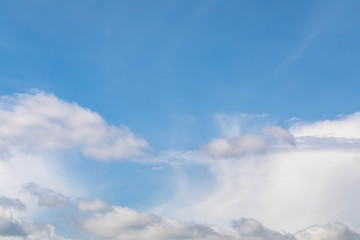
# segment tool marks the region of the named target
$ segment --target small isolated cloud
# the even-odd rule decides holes
[[[267,148],[267,144],[265,140],[260,137],[250,134],[239,137],[230,138],[226,139],[227,138],[222,138],[214,139],[207,144],[207,145],[203,147],[204,152],[212,156],[219,157],[234,157],[242,155],[248,153],[257,153],[265,151]]]
[[[117,127],[109,125],[102,117],[88,109],[81,107],[75,103],[70,103],[57,98],[52,94],[40,92],[36,94],[18,94],[14,96],[0,98],[0,149],[30,151],[37,152],[70,148],[75,147],[80,147],[84,155],[101,160],[120,159],[143,155],[143,150],[148,148],[147,142],[141,138],[137,137],[125,126]],[[9,154],[5,151],[5,157]]]
[[[19,210],[24,210],[25,208],[25,206],[23,202],[18,199],[9,198],[4,196],[0,196],[0,207],[6,209],[10,209],[8,208]]]
[[[100,212],[107,211],[112,209],[111,205],[99,199],[89,200],[84,199],[80,199],[78,203],[78,211],[83,212]]]
[[[56,192],[53,190],[47,188],[43,188],[32,182],[27,184],[22,188],[31,194],[32,195],[37,197],[38,199],[38,205],[44,207],[53,208],[66,206],[70,204],[70,198],[60,193]]]

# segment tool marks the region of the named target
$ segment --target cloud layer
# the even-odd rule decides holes
[[[179,221],[163,217],[152,213],[140,212],[128,208],[116,206],[112,206],[109,211],[76,216],[77,220],[69,222],[69,227],[75,227],[78,234],[77,240],[85,239],[102,240],[108,239],[119,240],[143,240],[147,239],[160,240],[250,240],[356,240],[360,240],[360,234],[343,224],[336,222],[331,222],[323,226],[313,226],[297,232],[293,234],[272,230],[266,227],[260,222],[251,218],[241,218],[237,220],[232,220],[232,229],[227,229],[212,225],[208,225],[192,223],[185,224]],[[60,236],[55,233],[55,227],[48,224],[37,222],[33,223],[29,222],[16,220],[11,213],[11,209],[2,209],[6,211],[0,211],[0,240],[65,240],[65,238]],[[88,203],[95,202],[93,201],[82,199]],[[108,206],[108,204],[98,199],[97,200]],[[77,215],[73,212],[72,219]]]
[[[203,146],[199,151],[169,152],[158,158],[149,157],[141,164],[158,162],[169,163],[181,177],[173,186],[175,190],[174,198],[157,206],[151,212],[141,212],[126,207],[114,206],[98,198],[91,200],[86,199],[68,175],[62,173],[60,161],[49,162],[43,154],[79,147],[86,156],[105,161],[143,156],[148,144],[125,127],[116,127],[108,124],[97,114],[76,104],[63,101],[50,94],[40,92],[36,94],[21,94],[11,97],[3,97],[0,102],[0,240],[64,240],[52,224],[31,221],[31,210],[44,215],[61,211],[61,219],[54,219],[50,222],[67,224],[67,228],[73,230],[78,239],[119,239],[123,240],[142,239],[166,240],[170,239],[253,240],[360,240],[359,232],[341,222],[360,225],[360,217],[356,214],[360,200],[358,188],[360,184],[360,113],[314,123],[298,123],[287,129],[269,124],[255,124],[257,129],[247,132],[240,119],[246,115],[226,116],[217,115],[216,119],[224,133]],[[188,174],[186,170],[196,165],[207,170],[206,180],[200,180],[196,174]],[[247,117],[248,123],[260,117]],[[327,225],[315,225],[329,221]]]

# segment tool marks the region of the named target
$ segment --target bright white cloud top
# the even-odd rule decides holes
[[[59,99],[51,94],[40,92],[36,94],[18,94],[14,96],[10,96],[2,97],[1,101],[0,120],[0,146],[5,152],[3,155],[14,150],[37,152],[66,149],[76,147],[80,147],[85,156],[94,158],[105,161],[113,159],[120,159],[143,155],[143,152],[148,146],[145,140],[135,136],[126,126],[118,127],[109,125],[102,117],[88,109],[80,107],[75,103],[70,103]]]
[[[342,240],[360,239],[360,235],[356,230],[360,224],[360,216],[356,214],[360,200],[359,188],[360,184],[360,123],[359,113],[314,123],[296,123],[287,130],[278,126],[263,126],[256,134],[236,130],[241,129],[239,117],[217,115],[216,119],[226,119],[228,126],[222,125],[224,136],[212,140],[196,151],[166,153],[162,156],[147,156],[142,164],[160,163],[170,165],[182,173],[174,186],[176,194],[172,198],[144,212],[108,203],[99,198],[89,199],[84,198],[87,194],[76,181],[76,176],[68,177],[62,170],[64,164],[61,159],[45,159],[69,148],[80,147],[85,156],[101,160],[122,159],[137,157],[139,163],[148,145],[142,138],[137,137],[126,128],[111,126],[99,115],[74,103],[69,103],[51,94],[41,92],[33,94],[19,94],[2,98],[0,111],[1,131],[0,191],[0,240],[66,239],[55,233],[56,229],[51,223],[40,223],[30,221],[33,216],[46,215],[47,211],[64,211],[70,220],[64,221],[77,232],[78,239],[144,239],[165,240],[169,239],[256,240],[274,239],[319,240],[323,239]],[[204,167],[209,171],[211,184],[198,182],[198,178],[187,174],[185,169],[195,165]],[[229,134],[229,129],[236,129],[233,134]],[[85,191],[91,191],[91,187],[86,186]]]

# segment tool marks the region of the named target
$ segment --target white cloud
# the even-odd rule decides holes
[[[360,240],[360,235],[345,225],[340,223],[330,223],[324,226],[315,226],[299,231],[294,234],[272,230],[264,226],[258,220],[247,218],[232,221],[232,229],[228,230],[216,226],[193,224],[185,224],[178,221],[166,218],[149,213],[141,213],[128,208],[114,207],[112,212],[91,215],[84,219],[80,220],[80,225],[86,233],[95,236],[99,239],[110,239],[133,240],[151,239],[158,240],[206,240],[204,239],[213,240],[325,240]]]
[[[231,138],[227,139],[223,138],[214,139],[207,144],[207,145],[203,147],[204,152],[210,155],[217,157],[234,157],[248,153],[256,153],[265,151],[267,148],[267,143],[260,137],[253,135],[243,135],[245,136]]]
[[[224,153],[235,152],[241,152],[243,148],[238,146],[233,151],[230,142],[232,138],[224,138],[209,143],[203,150],[208,153],[212,151],[212,154],[204,155],[198,152],[175,153],[169,156],[169,161],[177,160],[187,164],[191,163],[204,164],[210,172],[206,182],[192,174],[186,175],[185,167],[178,186],[173,187],[177,190],[172,200],[154,208],[155,212],[161,215],[187,221],[193,221],[205,223],[214,223],[224,226],[230,221],[241,216],[254,217],[273,229],[279,230],[294,231],[304,228],[310,225],[334,221],[349,222],[355,225],[360,225],[360,216],[354,213],[358,211],[360,177],[360,142],[356,127],[360,119],[359,114],[354,114],[337,120],[320,122],[313,124],[291,127],[290,131],[294,137],[286,130],[278,127],[267,126],[263,131],[290,144],[296,142],[296,146],[283,146],[268,142],[268,148],[261,154],[234,154],[230,157]],[[337,129],[345,129],[345,133],[341,134]],[[320,132],[331,132],[332,134],[317,134]],[[298,129],[310,129],[305,131]],[[266,136],[262,140],[267,141]],[[217,154],[217,158],[212,157]]]
[[[61,237],[56,235],[54,231],[54,226],[42,223],[29,223],[23,219],[19,220],[15,218],[12,211],[15,207],[16,210],[19,206],[19,200],[13,199],[5,198],[4,203],[0,209],[0,240],[66,240]],[[22,211],[22,204],[21,209]]]
[[[78,220],[73,221],[72,227],[76,227],[78,239],[87,239],[102,240],[106,239],[123,240],[140,240],[144,239],[163,240],[228,240],[338,240],[360,240],[360,235],[346,225],[339,223],[330,223],[324,226],[313,226],[292,234],[284,232],[278,232],[268,228],[263,225],[258,220],[247,218],[232,221],[232,229],[226,229],[214,225],[210,225],[191,223],[186,224],[179,221],[163,217],[152,213],[140,212],[127,208],[115,206],[105,212],[78,216]],[[60,236],[55,233],[55,227],[49,224],[43,223],[29,223],[25,221],[18,221],[11,215],[11,208],[0,212],[0,240],[65,240],[65,238]],[[84,200],[88,204],[96,202]],[[101,202],[102,205],[110,206],[107,203]],[[72,214],[72,219],[76,216]],[[93,206],[90,211],[94,210]],[[79,231],[83,231],[82,235]]]
[[[46,207],[53,208],[66,206],[70,204],[70,198],[62,194],[51,189],[41,187],[35,183],[31,182],[23,186],[24,191],[25,190],[32,195],[37,197],[38,199],[38,205],[42,207],[44,206]]]
[[[75,199],[79,197],[87,196],[89,191],[89,187],[79,182],[74,176],[70,175],[59,157],[54,155],[37,155],[26,153],[13,153],[10,159],[6,161],[0,161],[0,193],[8,198],[19,199],[26,207],[21,213],[21,215],[29,218],[45,210],[39,207],[39,201],[22,188],[22,187],[30,182],[34,182],[45,189],[54,189],[64,195]],[[20,216],[20,213],[15,212],[15,216]]]
[[[66,239],[55,234],[55,230],[54,226],[46,224],[40,223],[33,223],[31,224],[24,221],[18,221],[13,218],[11,214],[5,215],[0,213],[0,240],[64,240]]]
[[[296,141],[294,135],[292,134],[287,130],[281,127],[277,126],[268,126],[263,128],[263,132],[267,135],[268,135],[274,138],[280,142],[280,143],[284,143],[292,145],[296,145]]]
[[[103,214],[97,214],[93,215],[88,218],[83,220],[81,224],[84,230],[102,239],[140,240],[144,239],[165,240],[171,239],[176,240],[195,239],[193,240],[208,239],[218,240],[235,239],[236,235],[214,227],[192,224],[194,225],[185,225],[177,221],[161,217],[160,216],[148,213],[140,213],[127,208],[118,207],[114,207],[114,211]]]
[[[150,159],[149,162],[175,162],[204,164],[215,179],[208,178],[206,185],[199,183],[194,175],[182,182],[174,199],[154,209],[159,214],[141,213],[131,209],[111,206],[98,199],[90,201],[82,199],[78,204],[78,214],[85,217],[80,224],[92,239],[203,239],[264,240],[274,239],[319,240],[323,239],[340,240],[350,240],[359,239],[359,234],[343,224],[333,223],[323,226],[314,226],[293,234],[283,233],[281,229],[294,232],[309,225],[335,220],[360,225],[360,217],[356,214],[360,200],[359,186],[360,164],[360,114],[356,113],[339,119],[307,124],[296,124],[289,130],[266,124],[246,134],[245,127],[235,125],[244,122],[241,115],[234,122],[230,119],[220,119],[224,136],[210,142],[199,152],[170,153],[162,159]],[[46,224],[25,223],[22,219],[30,218],[37,204],[50,207],[67,205],[70,197],[82,197],[84,189],[76,187],[76,183],[64,172],[60,161],[53,159],[50,164],[45,154],[57,150],[80,147],[85,155],[102,160],[129,158],[142,155],[148,144],[133,134],[125,127],[118,128],[107,124],[98,114],[74,104],[63,101],[50,94],[40,93],[34,95],[24,94],[3,98],[0,102],[0,191],[4,196],[0,198],[0,240],[9,239],[20,240],[63,239],[55,234],[54,227]],[[270,228],[253,219],[242,219],[233,221],[234,230],[228,230],[228,222],[243,216],[255,217]],[[31,181],[40,185],[27,185],[27,190],[38,198],[38,202],[19,189]],[[286,147],[272,143],[273,138],[283,143],[295,145]],[[201,223],[185,225],[184,221]],[[43,207],[41,211],[51,211]]]
[[[360,240],[360,235],[354,231],[352,230],[347,226],[341,223],[335,222],[331,222],[324,226],[312,226],[304,230],[298,232],[294,235],[300,240],[319,240],[323,239],[330,240]]]
[[[23,151],[38,152],[71,148],[76,146],[80,147],[86,156],[102,160],[106,160],[126,158],[143,155],[143,150],[148,147],[147,143],[142,139],[134,135],[127,127],[123,126],[119,128],[114,126],[108,125],[102,117],[88,109],[81,107],[75,103],[70,103],[59,99],[51,94],[41,92],[36,94],[19,94],[9,97],[2,97],[0,101],[0,148],[10,152],[15,149]]]
[[[280,233],[269,229],[264,226],[258,221],[254,219],[248,218],[243,218],[239,220],[233,220],[232,223],[233,228],[238,232],[241,237],[254,239],[254,238],[258,239],[275,240],[295,240],[294,236],[288,233]]]
[[[290,131],[297,137],[314,137],[321,138],[356,139],[360,139],[360,111],[351,115],[346,115],[342,116],[335,120],[328,120],[320,121],[313,123],[299,123],[290,128]]]
[[[78,203],[78,211],[83,212],[88,212],[86,211],[95,212],[99,212],[111,210],[112,208],[109,204],[99,199],[89,200],[84,199],[80,199]]]

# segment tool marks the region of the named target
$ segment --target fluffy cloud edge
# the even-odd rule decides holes
[[[0,157],[5,158],[14,150],[19,151],[40,152],[67,149],[79,146],[85,156],[105,161],[131,158],[140,156],[144,156],[145,152],[149,147],[148,143],[143,139],[136,136],[125,126],[118,127],[110,125],[98,114],[75,103],[71,103],[60,99],[50,93],[40,92],[33,94],[16,94],[12,96],[4,96],[0,98],[0,148],[2,153]]]

